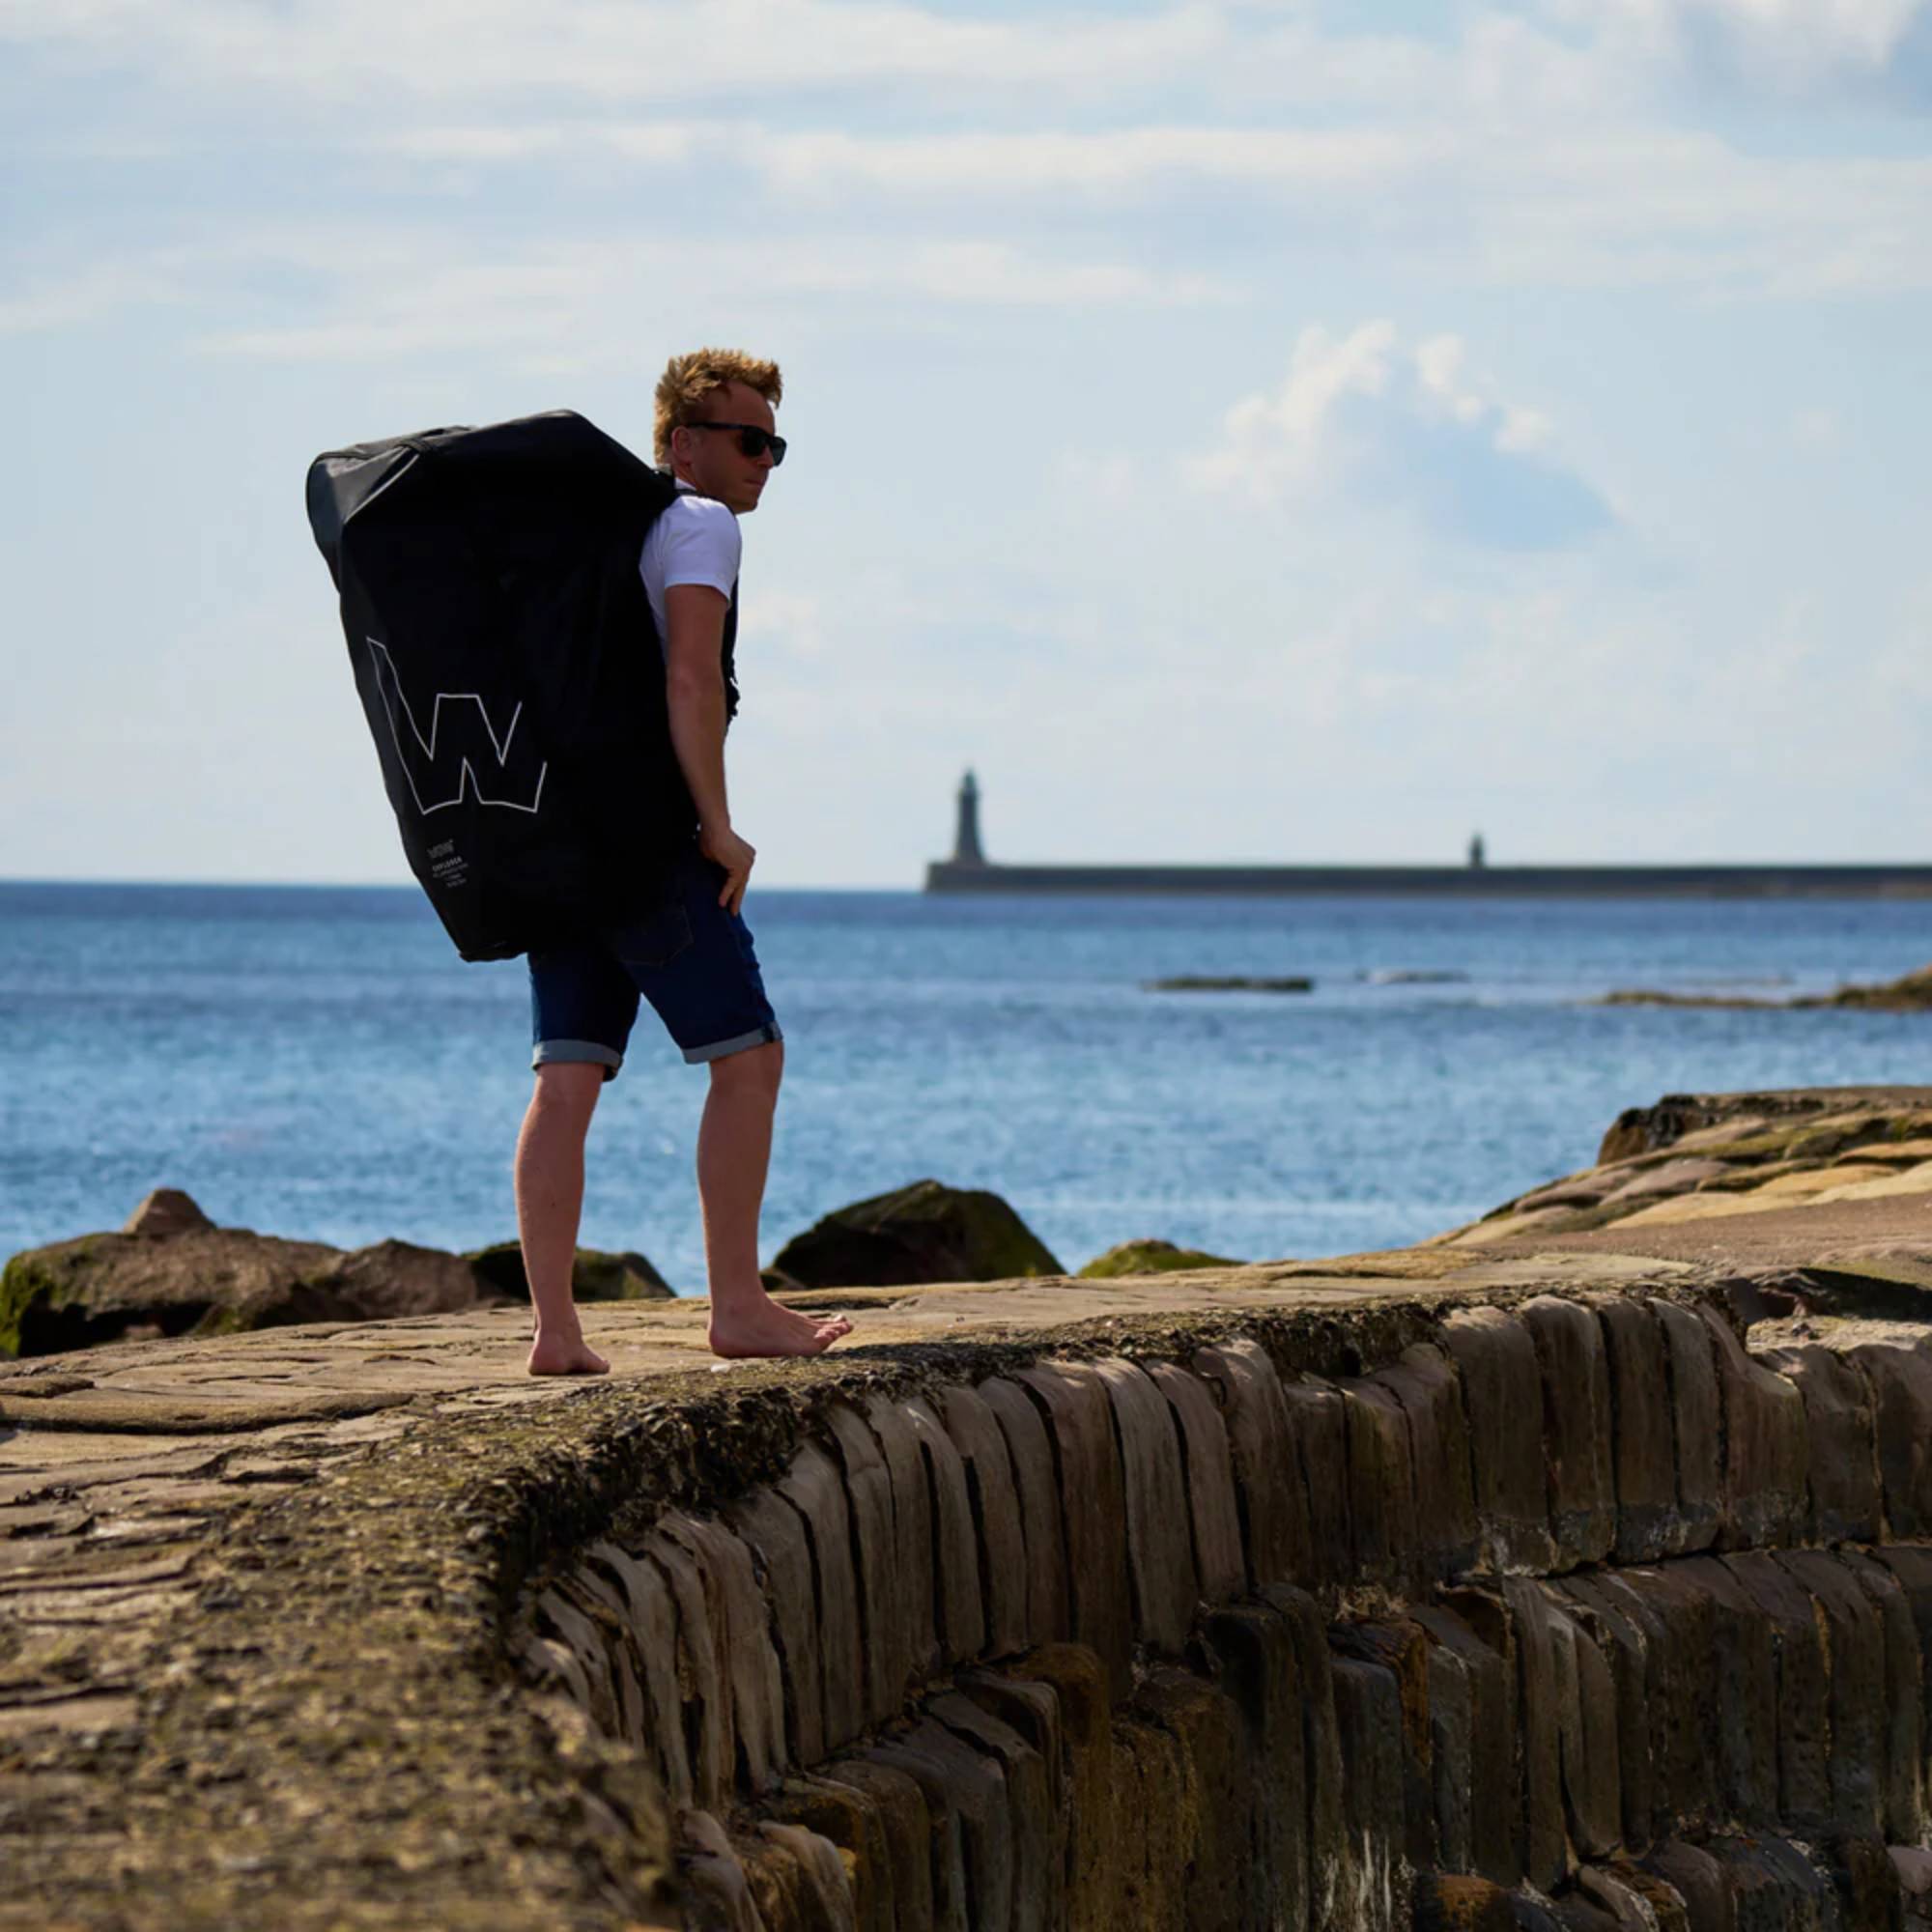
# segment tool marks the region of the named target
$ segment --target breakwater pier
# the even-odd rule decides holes
[[[1468,897],[1599,896],[1650,897],[1932,897],[1932,866],[1568,866],[1564,867],[1284,866],[962,866],[942,860],[928,865],[925,891],[946,894],[1245,895],[1430,895]]]
[[[1463,865],[1012,865],[986,860],[979,824],[980,788],[970,771],[960,788],[954,852],[925,868],[924,891],[935,894],[1042,895],[1425,895],[1465,897],[1932,897],[1932,864],[1724,864],[1499,866],[1487,863],[1478,838]]]

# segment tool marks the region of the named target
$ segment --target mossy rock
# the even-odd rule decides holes
[[[16,1255],[0,1273],[0,1353],[30,1356],[65,1351],[113,1341],[129,1332],[207,1336],[322,1321],[357,1321],[450,1312],[478,1305],[479,1282],[469,1264],[448,1253],[390,1239],[348,1253],[320,1242],[290,1240],[246,1230],[207,1227],[177,1233],[92,1234]]]
[[[1078,1278],[1091,1280],[1176,1272],[1201,1268],[1239,1266],[1241,1262],[1179,1246],[1163,1239],[1150,1237],[1120,1243],[1088,1263],[1079,1272]]]
[[[1932,1010],[1932,966],[1927,966],[1887,983],[1846,985],[1829,995],[1806,998],[1793,1002],[1794,1006],[1845,1008],[1898,1012]]]
[[[258,1324],[249,1312],[241,1308],[218,1306],[210,1309],[194,1326],[190,1332],[198,1338],[218,1337],[245,1332],[256,1325],[277,1325],[272,1323]]]
[[[1932,1011],[1932,967],[1924,967],[1887,983],[1844,985],[1828,994],[1774,999],[1753,996],[1687,994],[1649,988],[1618,988],[1591,1003],[1599,1005],[1748,1009],[1812,1010],[1830,1009],[1904,1012]]]
[[[165,1337],[209,1332],[218,1317],[222,1332],[276,1321],[326,1319],[345,1311],[313,1286],[344,1256],[324,1244],[282,1240],[242,1230],[209,1230],[167,1236],[94,1234],[17,1254],[0,1273],[0,1351],[12,1356],[55,1353],[112,1341],[130,1329],[156,1330]]]
[[[1717,1094],[1669,1094],[1651,1106],[1626,1108],[1607,1130],[1598,1151],[1598,1165],[1667,1156],[1667,1151],[1684,1137],[1732,1123],[1749,1122],[1759,1131],[1708,1148],[1727,1160],[1782,1157],[1794,1138],[1858,1106],[1861,1100],[1881,1105],[1888,1114],[1895,1111],[1894,1097],[1878,1089],[1793,1089]],[[1911,1099],[1901,1093],[1896,1098],[1922,1107],[1924,1090],[1910,1090]]]
[[[1875,1112],[1828,1118],[1793,1136],[1787,1149],[1787,1158],[1804,1161],[1820,1161],[1885,1135],[1885,1118]]]
[[[1067,1271],[1007,1202],[990,1191],[955,1189],[929,1178],[836,1210],[782,1247],[773,1263],[774,1270],[808,1288],[907,1286],[945,1281],[979,1281],[1063,1275]]]
[[[578,1302],[605,1302],[675,1298],[675,1292],[642,1254],[631,1251],[612,1252],[576,1249],[572,1287]],[[507,1240],[464,1256],[487,1289],[515,1300],[528,1301],[529,1293],[520,1243]]]
[[[26,1252],[14,1256],[0,1272],[0,1356],[16,1357],[22,1352],[22,1330],[34,1310],[44,1307],[50,1312],[64,1308],[69,1297],[60,1272],[48,1266],[40,1252]]]

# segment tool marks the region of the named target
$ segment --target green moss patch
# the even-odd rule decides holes
[[[56,1301],[61,1288],[57,1274],[32,1253],[14,1256],[0,1272],[0,1353],[12,1358],[20,1354],[23,1326],[30,1310],[43,1300]]]
[[[1076,1278],[1093,1280],[1242,1265],[1241,1262],[1177,1245],[1167,1240],[1151,1237],[1120,1243],[1088,1263]]]

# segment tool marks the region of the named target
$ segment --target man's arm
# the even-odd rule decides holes
[[[722,667],[723,636],[728,598],[705,584],[676,584],[665,591],[667,692],[672,745],[699,817],[699,851],[724,867],[728,876],[719,897],[733,913],[739,911],[755,850],[731,831],[726,794],[724,753],[726,707]]]

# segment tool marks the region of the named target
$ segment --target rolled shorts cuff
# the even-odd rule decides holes
[[[568,1038],[540,1040],[533,1045],[531,1065],[533,1069],[547,1064],[591,1064],[605,1066],[605,1081],[612,1080],[623,1064],[622,1054],[599,1042]]]
[[[684,1060],[691,1064],[700,1064],[720,1059],[755,1046],[780,1040],[783,1037],[781,1030],[775,1020],[748,1032],[724,1040],[681,1049]]]

